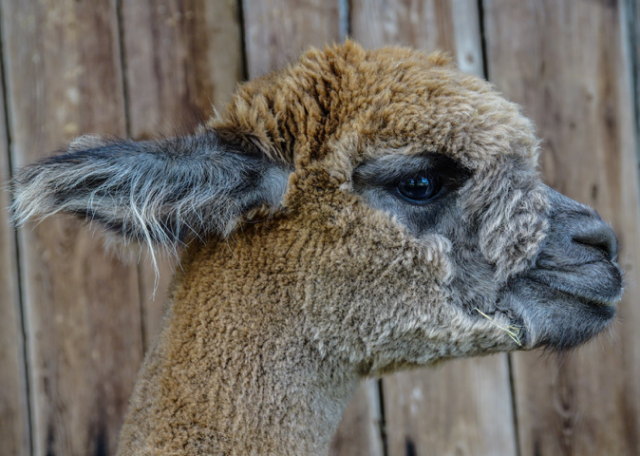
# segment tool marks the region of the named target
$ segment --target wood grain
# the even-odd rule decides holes
[[[626,31],[624,38],[626,39],[625,48],[630,59],[630,66],[632,77],[632,81],[633,91],[632,95],[636,124],[635,122],[636,132],[636,143],[638,162],[640,165],[640,146],[637,144],[640,143],[640,0],[626,0],[624,5],[621,9],[623,16],[626,22],[623,26]]]
[[[296,58],[303,50],[310,46],[319,47],[341,41],[340,30],[340,15],[339,0],[243,0],[244,10],[244,22],[247,65],[250,78],[254,78],[275,69],[280,68]]]
[[[621,243],[620,263],[626,271],[626,294],[619,307],[619,319],[608,333],[575,352],[561,356],[543,356],[537,352],[513,356],[517,414],[522,455],[639,455],[640,449],[640,308],[637,304],[640,282],[640,236],[635,148],[629,61],[623,51],[620,1],[485,0],[485,11],[489,72],[493,81],[506,96],[523,105],[525,111],[536,123],[544,140],[542,162],[546,181],[553,187],[577,200],[594,206],[619,234]]]
[[[296,57],[300,52],[310,45],[321,46],[340,41],[339,10],[338,1],[306,0],[270,0],[266,1],[244,0],[244,25],[247,63],[250,77],[254,78],[269,71],[279,68]],[[365,382],[359,389],[344,416],[332,444],[331,455],[336,456],[345,455],[382,456],[383,448],[379,426],[374,425],[380,421],[377,386],[376,382]]]
[[[495,355],[491,357],[452,361],[434,369],[397,374],[384,379],[384,407],[389,451],[389,455],[516,455],[515,430],[513,425],[511,396],[509,392],[509,373],[506,355]]]
[[[142,356],[141,324],[136,269],[108,256],[90,230],[71,217],[55,217],[36,226],[28,225],[19,232],[20,262],[27,334],[34,449],[36,455],[107,455],[114,453],[119,428]],[[2,10],[9,109],[11,119],[12,155],[14,164],[23,165],[62,147],[73,137],[83,133],[96,132],[124,135],[125,127],[115,2],[107,0],[87,1],[63,0],[2,0]]]
[[[508,361],[505,354],[482,359],[464,360],[446,364],[436,370],[424,370],[394,375],[383,380],[384,390],[386,430],[390,455],[418,454],[499,455],[516,455],[516,431],[513,420]],[[428,51],[439,49],[451,52],[462,70],[482,76],[483,63],[480,34],[479,13],[476,1],[423,1],[411,0],[395,2],[354,0],[352,15],[352,36],[369,48],[392,44],[408,45]]]
[[[623,250],[620,257],[627,276],[626,296],[620,307],[620,318],[611,331],[579,351],[559,357],[536,352],[512,356],[520,448],[517,453],[506,356],[449,363],[436,370],[402,374],[384,379],[384,418],[376,381],[365,382],[347,411],[332,445],[332,455],[385,455],[380,426],[385,425],[389,455],[502,455],[543,456],[640,455],[640,309],[635,301],[639,293],[640,253],[636,156],[638,124],[634,127],[633,109],[640,109],[639,0],[483,0],[489,76],[508,97],[522,104],[545,138],[542,161],[546,182],[575,199],[595,206],[620,234]],[[139,138],[185,132],[225,103],[243,72],[238,4],[244,7],[247,71],[253,78],[283,65],[309,45],[321,46],[344,39],[347,0],[158,0],[0,0],[12,160],[18,167],[50,153],[81,133],[99,132]],[[121,421],[146,342],[155,333],[170,272],[165,262],[155,301],[151,301],[154,277],[150,269],[123,264],[103,251],[100,240],[78,222],[63,216],[19,231],[19,264],[13,234],[6,217],[7,192],[0,194],[0,455],[113,455]],[[369,48],[393,43],[452,52],[462,70],[482,75],[483,63],[477,0],[350,0],[352,36]],[[6,124],[0,111],[0,185],[6,182],[9,172]],[[123,38],[119,43],[118,4]],[[20,270],[22,309],[18,286]]]
[[[152,137],[158,134],[167,135],[186,130],[190,132],[193,127],[213,114],[213,106],[220,110],[231,96],[237,83],[242,79],[243,65],[238,5],[236,0],[225,0],[213,2],[202,0],[123,0],[122,13],[128,106],[131,132],[134,137]]]
[[[241,27],[237,0],[209,2],[204,0],[123,0],[122,8],[123,47],[129,128],[129,135],[137,139],[178,134],[192,133],[195,127],[213,114],[213,109],[222,110],[242,77],[243,67]],[[141,262],[141,291],[146,343],[156,334],[166,298],[166,291],[176,263],[172,256],[160,255],[160,279],[157,283],[154,271],[148,260]]]
[[[10,194],[6,189],[11,175],[5,117],[2,109],[0,115],[0,373],[0,455],[27,456],[30,452],[30,441],[25,350],[21,315],[17,258],[14,232],[9,223]],[[4,96],[0,92],[0,106],[4,106]]]
[[[381,436],[383,421],[381,413],[378,380],[371,379],[364,382],[359,388],[342,418],[339,429],[332,442],[330,456],[348,455],[353,456],[384,456],[384,448]]]
[[[365,47],[374,48],[389,45],[405,45],[429,51],[440,49],[451,53],[456,59],[460,69],[473,74],[482,75],[482,53],[479,26],[477,0],[403,0],[390,2],[386,0],[353,0],[351,17],[352,27],[352,36]]]

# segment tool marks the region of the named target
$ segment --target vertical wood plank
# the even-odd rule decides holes
[[[232,94],[238,81],[242,78],[243,65],[238,5],[236,0],[224,0],[216,2],[208,2],[204,0],[123,0],[122,12],[126,66],[126,78],[131,134],[136,137],[151,137],[157,134],[169,135],[186,128],[192,128],[194,122],[201,122],[213,114],[213,107],[220,109]]]
[[[344,414],[337,432],[333,439],[329,456],[384,456],[384,448],[381,433],[382,420],[378,384],[377,380],[370,379],[362,383]]]
[[[481,359],[461,360],[445,364],[437,369],[396,374],[383,380],[386,430],[390,455],[422,454],[491,455],[516,455],[516,448],[508,360],[506,354]],[[483,62],[481,45],[479,13],[476,1],[467,0],[445,1],[438,0],[397,2],[354,0],[352,15],[352,36],[369,48],[392,44],[408,45],[428,51],[440,49],[450,52],[456,59],[461,70],[482,76]]]
[[[10,176],[10,166],[4,107],[4,96],[0,92],[0,373],[0,454],[5,455],[27,456],[30,452],[29,413],[28,409],[26,365],[19,294],[17,255],[14,232],[8,221],[8,210],[10,203],[10,195],[6,190]]]
[[[391,455],[516,455],[515,431],[512,418],[512,405],[509,387],[509,374],[506,355],[495,355],[488,358],[478,358],[452,361],[435,369],[397,374],[384,379],[385,416],[389,451]]]
[[[477,4],[477,0],[410,0],[389,2],[385,0],[352,0],[352,36],[365,47],[374,48],[389,45],[401,45],[410,46],[428,51],[444,50],[456,57],[458,66],[463,71],[482,76],[483,63]]]
[[[595,207],[617,232],[622,246],[619,262],[626,271],[626,294],[619,306],[619,318],[608,333],[575,352],[561,356],[541,357],[539,353],[521,353],[513,356],[517,411],[522,455],[639,455],[640,450],[640,308],[637,303],[640,284],[640,234],[632,100],[629,76],[630,67],[622,43],[621,1],[485,0],[485,11],[489,72],[493,81],[507,97],[523,105],[525,112],[538,124],[540,136],[544,138],[542,161],[545,178],[549,185],[577,200]]]
[[[250,79],[281,67],[293,60],[306,48],[310,46],[320,47],[340,41],[340,17],[339,0],[243,0],[244,10],[244,22],[247,65]]]
[[[509,370],[506,355],[495,355],[491,357],[452,361],[434,369],[395,374],[383,380],[384,389],[386,430],[390,455],[414,454],[418,455],[443,454],[470,455],[516,455],[515,434],[516,430],[513,423],[512,400],[509,382]]]
[[[632,93],[635,116],[636,138],[636,149],[638,162],[640,166],[640,0],[626,0],[625,6],[622,10],[626,20],[626,44],[626,50],[630,59],[633,92]]]
[[[141,326],[136,266],[126,266],[104,252],[101,241],[79,222],[69,217],[54,217],[38,225],[31,224],[19,232],[21,274],[29,352],[30,384],[35,455],[106,455],[115,453],[118,432],[142,355]],[[13,163],[19,166],[44,156],[66,144],[74,136],[91,132],[123,135],[125,128],[115,1],[37,0],[3,0],[3,23],[12,144]]]
[[[226,0],[211,2],[204,0],[123,0],[122,7],[123,47],[125,62],[125,78],[130,135],[137,139],[166,135],[190,133],[198,124],[213,114],[213,108],[222,109],[232,94],[238,81],[242,78],[243,66],[241,29],[237,0]],[[148,262],[141,263],[141,288],[146,344],[155,335],[163,312],[167,289],[175,262],[167,257],[160,257],[160,280],[156,285],[155,272]]]
[[[243,0],[244,26],[248,71],[251,79],[281,67],[298,56],[300,52],[311,45],[321,47],[341,40],[340,13],[338,0],[327,1],[321,0],[268,0],[264,1],[252,0]],[[368,456],[382,456],[383,450],[379,422],[380,418],[379,413],[377,382],[371,380],[362,384],[345,413],[332,444],[331,455]]]

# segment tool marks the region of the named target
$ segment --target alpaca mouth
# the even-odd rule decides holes
[[[623,274],[616,262],[620,245],[613,229],[593,210],[547,187],[550,208],[548,231],[535,259],[535,266],[509,281],[507,292],[510,310],[521,320],[526,333],[525,348],[544,346],[557,349],[573,348],[585,342],[606,328],[615,316],[617,302],[621,300],[623,289]]]
[[[621,270],[615,263],[605,260],[555,268],[535,268],[512,280],[509,285],[510,307],[522,322],[525,332],[522,345],[528,349],[544,346],[559,350],[571,348],[581,345],[605,329],[613,319],[616,313],[616,303],[621,300],[623,289],[623,279]]]
[[[538,267],[528,272],[525,276],[530,280],[595,306],[614,306],[621,300],[623,292],[623,279],[622,272],[618,266],[612,262],[606,261],[587,262],[581,265],[564,266],[556,268]]]

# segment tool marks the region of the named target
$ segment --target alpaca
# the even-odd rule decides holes
[[[118,455],[326,455],[341,415],[360,379],[456,358],[545,346],[560,349],[577,346],[602,330],[612,319],[622,292],[622,274],[616,262],[618,246],[612,230],[593,210],[544,186],[537,171],[538,142],[531,122],[487,82],[457,70],[446,55],[393,47],[368,51],[349,41],[323,50],[311,49],[285,69],[241,85],[224,112],[190,136],[141,141],[94,136],[81,136],[63,153],[26,167],[15,176],[15,223],[60,212],[84,216],[122,240],[182,250],[162,327],[142,366],[121,434]]]

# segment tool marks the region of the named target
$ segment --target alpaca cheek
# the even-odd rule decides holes
[[[443,235],[435,234],[431,234],[423,237],[416,241],[414,261],[418,264],[422,264],[425,269],[425,274],[434,282],[439,285],[449,284],[453,277],[453,273],[454,269],[452,257],[452,242]]]
[[[548,209],[547,199],[542,189],[538,187],[528,193],[516,192],[509,205],[500,204],[500,208],[493,206],[492,222],[484,227],[480,233],[480,241],[481,249],[486,258],[496,267],[494,279],[500,283],[512,276],[524,271],[530,267],[545,237],[549,226],[545,216]]]

